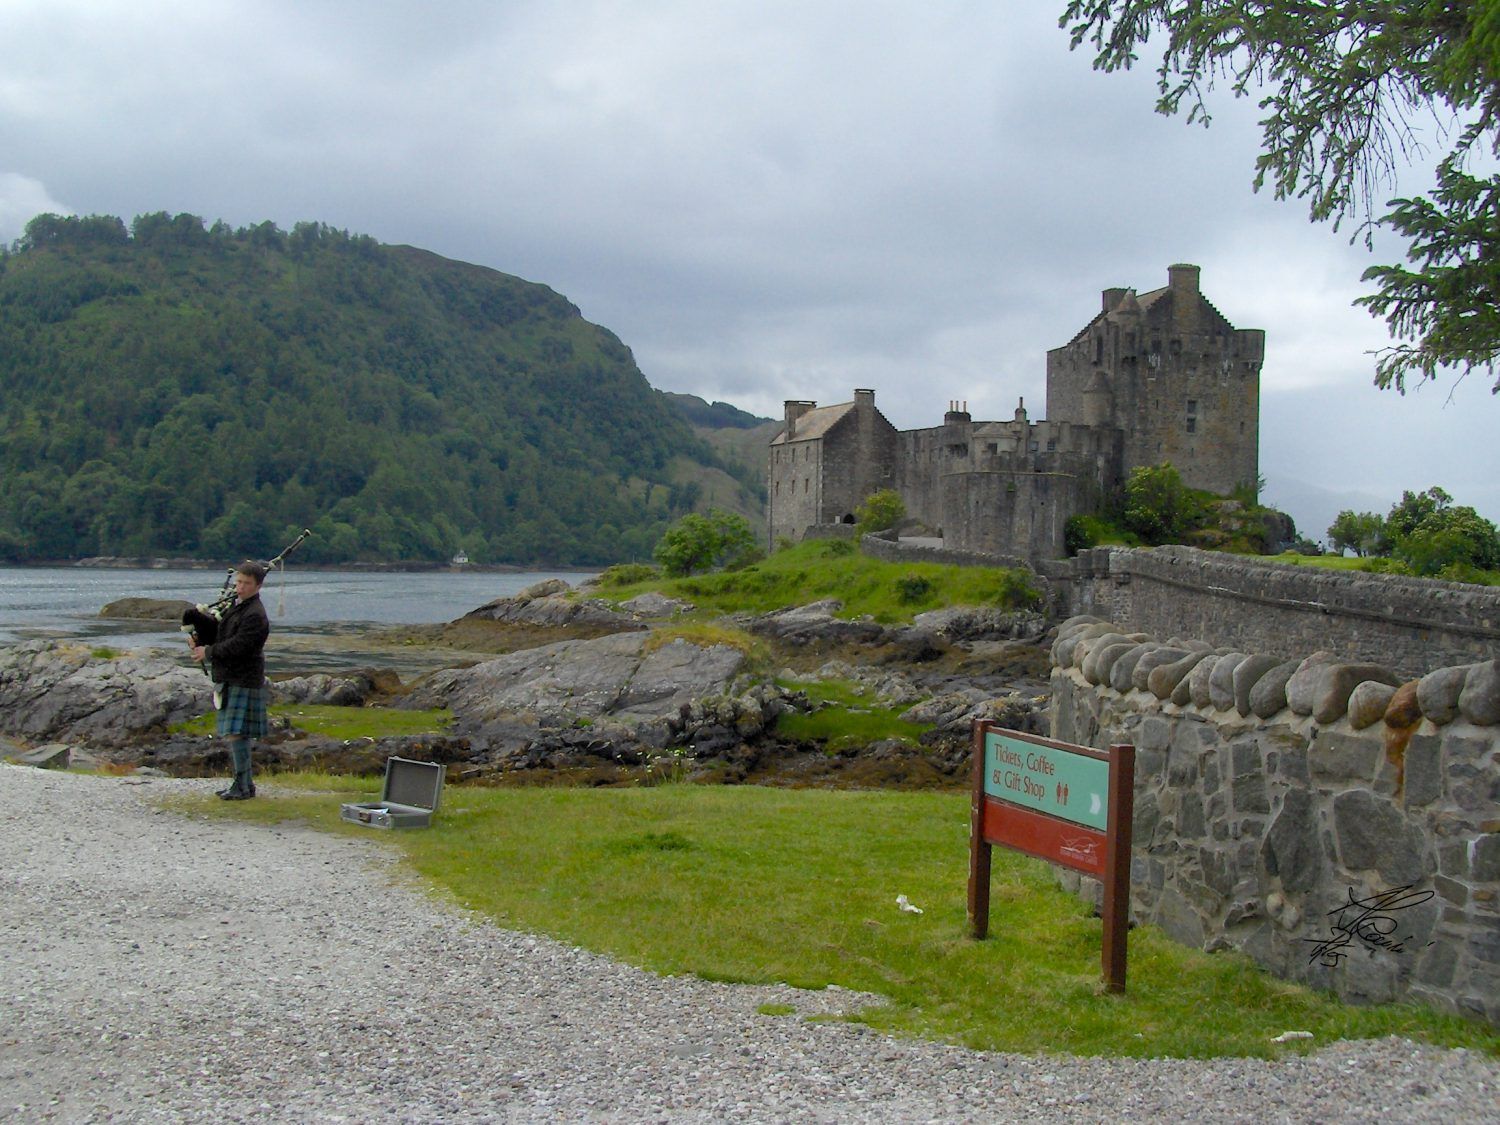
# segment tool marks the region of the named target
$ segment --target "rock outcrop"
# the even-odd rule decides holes
[[[192,607],[192,603],[181,599],[158,599],[142,597],[127,597],[110,602],[101,609],[99,615],[105,618],[139,620],[155,622],[169,622],[175,625],[181,622],[183,613]]]
[[[438,672],[416,685],[400,706],[449,708],[454,714],[453,733],[470,741],[476,762],[505,769],[546,769],[594,762],[641,764],[661,756],[702,758],[721,756],[759,738],[788,706],[780,688],[741,682],[746,657],[729,645],[704,645],[632,632],[558,643],[502,656],[467,669]]]
[[[573,597],[571,587],[562,579],[549,579],[529,587],[518,594],[495,599],[469,612],[464,618],[491,621],[507,625],[600,633],[647,629],[644,618],[654,614],[629,611],[604,600]]]
[[[78,740],[101,746],[118,746],[202,714],[212,708],[211,684],[199,668],[152,652],[96,653],[84,644],[36,640],[0,650],[0,731],[29,741]]]

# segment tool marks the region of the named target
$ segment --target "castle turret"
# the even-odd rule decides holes
[[[1102,369],[1095,369],[1092,376],[1083,391],[1084,424],[1090,426],[1103,426],[1111,424],[1114,410],[1113,393],[1108,380]]]

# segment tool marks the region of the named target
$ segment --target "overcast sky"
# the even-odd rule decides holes
[[[1400,256],[1389,244],[1376,255],[1251,185],[1259,138],[1254,104],[1219,95],[1211,129],[1154,114],[1153,55],[1137,74],[1098,75],[1055,23],[1065,0],[617,0],[285,2],[0,0],[0,241],[10,242],[39,211],[123,216],[165,210],[241,224],[311,220],[495,268],[552,286],[626,341],[651,384],[779,417],[786,397],[840,403],[865,386],[898,428],[937,425],[949,399],[966,400],[975,418],[1007,418],[1023,396],[1034,418],[1043,414],[1045,355],[1093,318],[1105,287],[1160,288],[1173,261],[1201,265],[1203,291],[1236,327],[1265,329],[1261,462],[1268,501],[1291,511],[1303,533],[1319,539],[1341,506],[1386,511],[1404,489],[1437,485],[1500,521],[1500,401],[1479,378],[1397,394],[1374,389],[1370,351],[1388,342],[1382,324],[1352,306],[1365,266]],[[1410,194],[1428,187],[1420,174],[1399,186]]]

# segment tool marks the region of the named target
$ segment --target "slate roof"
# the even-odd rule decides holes
[[[790,441],[797,442],[824,437],[831,428],[855,408],[853,401],[809,410],[796,420],[795,432]],[[786,430],[784,429],[771,440],[771,445],[788,444]]]

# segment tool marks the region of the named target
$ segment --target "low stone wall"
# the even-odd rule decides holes
[[[1431,580],[1301,567],[1180,547],[1148,549],[1098,548],[1080,553],[1063,568],[1054,563],[1045,568],[1058,591],[1063,614],[1091,614],[1160,636],[1205,636],[1246,649],[1330,650],[1349,660],[1376,660],[1410,677],[1435,666],[1492,658],[1500,645],[1500,589]]]
[[[853,540],[856,536],[854,525],[846,524],[821,524],[808,526],[802,534],[802,541],[815,540]]]
[[[1261,652],[1227,651],[1194,640],[1161,642],[1093,618],[1075,618],[1063,624],[1053,648],[1051,733],[1059,740],[1097,746],[1128,742],[1137,746],[1131,915],[1196,948],[1241,950],[1275,973],[1361,1002],[1414,1001],[1500,1023],[1500,660],[1445,668],[1408,680],[1379,665],[1347,663],[1324,651],[1299,661]]]
[[[884,538],[878,535],[865,535],[860,540],[860,551],[868,556],[890,562],[925,562],[959,566],[1031,569],[1030,564],[1018,557],[952,548],[928,546]]]

